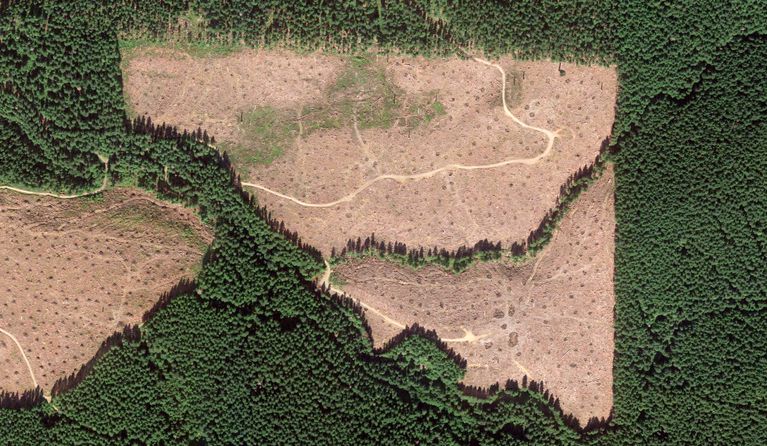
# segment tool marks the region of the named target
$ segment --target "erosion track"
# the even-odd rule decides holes
[[[108,175],[109,165],[108,158],[98,154],[99,159],[104,163],[104,177],[101,186],[96,190],[70,195],[65,195],[46,192],[41,192],[23,189],[10,186],[0,186],[0,190],[8,190],[19,193],[28,195],[43,196],[51,197],[61,199],[73,199],[93,195],[100,193],[106,189],[108,185]],[[0,332],[10,338],[15,344],[20,352],[23,359],[29,372],[34,388],[38,388],[39,386],[33,371],[31,364],[20,343],[12,333],[0,328]],[[43,391],[44,396],[50,403],[50,396]]]
[[[7,331],[0,328],[0,332],[10,338],[15,344],[20,352],[23,359],[29,372],[34,388],[37,388],[38,386],[32,367],[25,353],[23,348],[15,336],[11,333]],[[50,397],[45,396],[47,400]]]
[[[559,137],[558,133],[560,130],[553,131],[528,125],[513,115],[508,107],[506,99],[506,73],[500,65],[475,57],[473,61],[495,68],[502,74],[502,102],[504,113],[508,116],[517,124],[523,128],[543,133],[548,139],[545,150],[537,156],[530,158],[519,158],[509,159],[495,163],[476,165],[450,164],[433,170],[417,174],[408,175],[388,174],[380,175],[366,182],[347,195],[336,200],[322,203],[311,203],[303,201],[295,197],[284,194],[257,183],[241,182],[242,186],[251,187],[293,202],[301,206],[315,208],[326,208],[335,206],[341,203],[352,201],[356,196],[378,182],[386,180],[392,180],[402,183],[408,181],[415,181],[429,178],[442,172],[465,170],[478,170],[498,168],[513,164],[535,165],[551,153],[555,138]]]
[[[464,336],[460,338],[442,338],[441,340],[446,343],[482,343],[484,339],[490,334],[484,334],[476,335],[461,325],[460,329],[464,332]],[[368,305],[358,299],[351,298],[364,309],[380,317],[387,323],[399,329],[405,329],[406,325],[389,317],[375,308]],[[332,293],[351,297],[342,290],[333,287],[329,280],[332,273],[332,269],[329,263],[325,260],[325,270],[322,276],[319,280],[318,285],[323,286]],[[513,358],[512,360],[515,366],[526,376],[532,376],[529,370]],[[470,364],[468,368],[488,368],[489,366],[485,364]]]
[[[0,186],[0,190],[8,190],[19,193],[29,195],[44,196],[62,199],[74,199],[97,194],[100,193],[106,189],[108,185],[108,173],[109,167],[108,158],[98,154],[100,160],[104,163],[104,177],[101,186],[96,190],[70,195],[64,195],[46,192],[41,192],[17,188],[10,186]]]
[[[334,287],[330,282],[330,277],[332,273],[332,269],[329,263],[325,260],[325,270],[317,285],[324,286],[332,293],[351,297],[344,291]],[[380,311],[358,299],[351,298],[357,303],[366,310],[380,317],[389,324],[400,329],[405,329],[406,325],[389,317]],[[488,334],[476,335],[464,327],[459,328],[464,332],[464,336],[460,338],[442,339],[443,342],[450,343],[471,343],[476,342],[488,336]]]

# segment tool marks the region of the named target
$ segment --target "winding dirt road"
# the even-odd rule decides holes
[[[377,182],[387,180],[393,180],[401,183],[410,180],[419,180],[429,178],[441,172],[461,170],[477,170],[498,168],[513,164],[535,165],[550,154],[553,148],[555,138],[559,137],[559,130],[553,131],[529,125],[519,119],[510,111],[506,99],[506,73],[501,66],[480,58],[473,57],[473,60],[484,65],[495,68],[501,73],[502,81],[502,102],[504,113],[518,125],[524,128],[542,133],[547,137],[548,142],[544,151],[535,157],[509,159],[495,163],[478,165],[451,164],[429,171],[417,174],[409,175],[384,174],[369,180],[347,195],[331,202],[319,203],[308,203],[291,196],[275,191],[259,184],[246,182],[240,183],[244,186],[252,187],[293,202],[304,207],[323,208],[333,207],[338,204],[351,201],[359,194]],[[489,335],[485,334],[476,335],[464,327],[460,327],[464,334],[461,338],[441,339],[448,343],[468,343],[477,342]],[[366,310],[380,317],[389,324],[400,329],[405,329],[406,325],[389,317],[378,310],[359,300],[354,300]],[[324,273],[319,282],[320,286],[324,285],[329,291],[341,295],[347,295],[344,291],[333,287],[330,282],[331,268],[326,260]],[[358,139],[362,142],[355,121],[355,132]],[[525,369],[520,365],[520,369],[527,373]]]
[[[366,310],[382,318],[385,322],[399,329],[405,329],[406,325],[389,317],[380,311],[358,299],[351,298]],[[330,282],[330,277],[332,273],[332,269],[329,263],[325,260],[325,270],[317,285],[324,286],[331,292],[340,295],[351,297],[344,291],[334,287]],[[456,338],[442,339],[443,342],[450,343],[467,343],[476,342],[488,336],[488,334],[476,335],[461,325],[460,329],[464,332],[464,336],[460,338]]]
[[[15,336],[11,333],[7,331],[0,328],[0,332],[10,338],[15,344],[20,352],[29,372],[34,388],[38,388],[38,384],[34,374],[33,369],[27,357],[23,348]]]
[[[330,282],[330,278],[332,271],[330,264],[325,260],[325,270],[317,285],[320,286],[324,286],[332,293],[349,297],[344,291],[334,287]],[[384,319],[388,323],[400,329],[406,329],[405,325],[397,321],[390,318],[376,309],[355,298],[355,301],[365,309]]]
[[[101,185],[98,189],[78,194],[68,195],[64,195],[46,192],[41,192],[22,189],[10,186],[0,186],[0,190],[8,190],[19,193],[28,195],[43,196],[51,197],[61,199],[74,199],[97,194],[105,190],[108,185],[108,179],[109,163],[107,158],[97,153],[99,158],[104,164],[104,177]],[[15,344],[20,352],[29,372],[34,388],[38,388],[38,383],[35,376],[30,362],[27,357],[23,348],[18,340],[12,333],[0,328],[0,332],[10,338]],[[45,398],[50,402],[50,396],[43,392]]]
[[[43,196],[51,197],[61,199],[74,199],[97,194],[105,190],[108,185],[108,173],[109,167],[108,158],[98,154],[99,159],[104,163],[105,171],[103,180],[101,185],[98,189],[78,194],[68,195],[63,195],[46,192],[41,192],[22,189],[10,186],[0,186],[0,190],[8,190],[19,193],[28,195]]]
[[[478,165],[451,164],[426,172],[411,175],[383,174],[364,183],[352,192],[345,196],[333,201],[321,203],[311,203],[303,201],[295,197],[284,194],[257,183],[241,182],[242,186],[255,188],[306,207],[317,208],[325,208],[332,207],[344,202],[350,202],[359,194],[378,182],[386,180],[393,180],[402,183],[411,180],[415,181],[432,177],[439,173],[448,171],[492,169],[514,164],[535,165],[550,154],[553,147],[555,138],[559,137],[558,133],[561,129],[554,131],[528,125],[513,115],[508,107],[506,99],[506,73],[500,65],[476,57],[472,59],[477,62],[497,69],[502,74],[502,101],[504,113],[512,119],[515,123],[524,128],[542,133],[549,139],[545,151],[534,157],[509,159],[495,163]]]

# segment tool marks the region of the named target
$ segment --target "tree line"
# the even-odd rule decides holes
[[[419,54],[454,54],[464,48],[478,48],[494,54],[512,54],[524,58],[553,57],[560,60],[611,62],[615,58],[618,33],[618,4],[610,0],[569,0],[552,3],[488,1],[480,4],[466,0],[392,0],[364,3],[348,0],[331,2],[286,2],[282,0],[250,0],[231,2],[212,0],[176,0],[161,2],[136,2],[124,0],[116,5],[114,14],[119,32],[122,36],[163,42],[170,39],[226,45],[242,43],[249,46],[291,46],[303,49],[322,49],[348,52],[376,46],[380,49]],[[181,26],[178,18],[191,12],[202,21],[202,31],[199,24]]]
[[[256,213],[271,229],[279,234],[286,240],[292,243],[312,258],[318,264],[322,264],[322,255],[318,249],[304,242],[296,231],[292,231],[287,228],[283,221],[273,217],[271,212],[264,206],[259,206],[253,195],[243,189],[240,179],[226,154],[209,147],[206,157],[213,158],[205,162],[228,172],[232,179],[232,183],[241,199],[248,205],[256,208]],[[151,121],[151,117],[139,116],[132,120],[124,119],[124,128],[126,133],[136,135],[146,135],[152,143],[176,141],[177,147],[183,150],[194,150],[194,145],[212,146],[215,142],[215,138],[208,135],[206,131],[199,128],[195,131],[190,132],[186,130],[181,131],[175,126],[163,124],[157,125]],[[188,205],[200,205],[194,194],[178,194],[173,197],[174,192],[188,187],[190,183],[177,173],[171,171],[167,178],[155,175],[153,188],[165,197],[183,201]],[[113,180],[117,182],[126,175],[113,170]],[[120,151],[112,157],[112,165],[119,161]],[[143,179],[142,185],[148,186],[147,180]]]
[[[403,242],[381,240],[376,238],[374,233],[364,239],[349,239],[340,252],[332,247],[330,256],[333,261],[338,262],[351,256],[374,256],[399,262],[414,267],[421,267],[427,265],[438,265],[455,272],[462,272],[477,261],[487,261],[499,259],[505,251],[516,258],[533,255],[547,245],[560,221],[580,194],[601,175],[606,163],[614,153],[616,147],[610,146],[608,137],[601,142],[599,151],[592,163],[577,170],[561,185],[555,207],[547,211],[538,225],[523,242],[513,242],[505,249],[500,241],[492,242],[485,239],[479,241],[472,246],[462,246],[454,250],[436,247],[430,248],[410,248]]]
[[[410,266],[419,267],[431,264],[436,264],[456,272],[464,270],[475,261],[479,259],[485,260],[498,259],[502,254],[501,242],[493,243],[485,239],[478,242],[472,247],[462,246],[452,251],[442,248],[435,247],[426,249],[422,247],[409,249],[405,243],[399,242],[388,242],[376,239],[375,234],[372,234],[363,241],[359,237],[355,240],[350,238],[340,252],[336,252],[335,248],[331,249],[331,259],[337,262],[350,256],[373,255],[383,258],[401,262]],[[513,245],[515,250],[521,250],[517,246]]]
[[[78,385],[54,397],[53,403],[0,409],[0,443],[16,445],[59,444],[493,444],[767,444],[763,410],[765,315],[764,191],[764,62],[767,15],[763,2],[684,2],[669,4],[577,0],[553,3],[428,1],[344,2],[47,2],[0,2],[0,85],[11,85],[0,92],[0,182],[70,192],[97,187],[104,172],[97,154],[110,156],[110,181],[140,186],[197,207],[205,221],[215,226],[217,235],[193,292],[178,294],[141,327],[141,339],[128,340],[104,353]],[[366,361],[373,349],[356,312],[315,291],[309,282],[322,268],[314,258],[274,231],[242,196],[227,160],[204,144],[204,135],[178,140],[125,130],[117,32],[154,30],[160,40],[169,23],[192,7],[206,17],[211,41],[348,50],[377,46],[421,53],[456,52],[455,46],[567,60],[610,60],[620,65],[621,89],[613,137],[617,179],[615,415],[607,426],[586,434],[576,431],[538,390],[505,388],[481,402],[463,393],[455,383],[456,370],[414,335],[388,360]],[[422,367],[424,358],[434,359],[438,367]]]

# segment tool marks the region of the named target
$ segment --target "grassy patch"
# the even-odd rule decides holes
[[[438,94],[435,90],[428,94],[418,98],[408,98],[409,102],[407,106],[407,113],[399,118],[399,125],[413,129],[421,125],[430,123],[433,119],[446,114],[445,107],[438,99]]]
[[[150,210],[138,207],[130,206],[122,211],[115,213],[109,213],[107,217],[108,223],[119,229],[141,233],[156,231],[169,240],[183,241],[186,244],[202,251],[206,250],[207,245],[195,230],[195,229],[184,222],[176,220],[167,215],[163,215],[154,210]]]
[[[140,227],[146,226],[150,224],[146,215],[142,213],[127,211],[129,212],[113,213],[109,213],[109,222],[122,229],[134,230]]]
[[[244,114],[241,126],[246,140],[260,146],[260,149],[253,153],[251,161],[260,164],[268,164],[281,155],[287,146],[298,133],[298,126],[294,119],[289,119],[270,106],[262,106]]]
[[[329,88],[324,102],[304,107],[302,114],[303,127],[307,133],[317,130],[351,126],[356,121],[359,129],[374,128],[390,128],[397,124],[413,128],[430,122],[435,118],[445,114],[445,106],[437,100],[437,92],[432,92],[422,97],[409,97],[387,77],[385,67],[378,63],[369,55],[356,55],[350,57],[346,68]]]
[[[135,39],[124,39],[119,41],[119,47],[121,54],[121,64],[124,68],[130,60],[141,51],[148,51],[160,49],[165,49],[183,52],[195,58],[223,57],[245,49],[246,47],[238,43],[181,41],[173,41],[139,38]]]
[[[183,225],[183,226],[178,233],[181,238],[188,244],[195,247],[201,251],[206,251],[207,245],[204,241],[193,228],[189,226]]]
[[[89,195],[72,200],[71,205],[64,207],[60,215],[63,218],[75,218],[85,213],[92,212],[102,207],[104,202],[104,198],[102,193]]]
[[[232,144],[224,143],[220,144],[220,148],[228,153],[233,161],[241,166],[268,165],[284,154],[298,135],[299,129],[297,120],[284,111],[278,110],[269,106],[261,106],[242,114],[240,125],[242,136],[240,144]]]
[[[437,116],[445,115],[446,114],[444,105],[440,102],[440,101],[436,100],[432,103],[432,108],[434,112]]]
[[[335,274],[331,273],[329,280],[330,284],[335,287],[342,287],[346,285],[347,281]]]
[[[507,104],[510,109],[520,105],[522,100],[522,84],[524,77],[523,71],[515,70],[516,69],[506,68],[507,75],[507,79],[505,92]],[[501,101],[500,96],[497,101]]]
[[[99,205],[104,203],[104,197],[102,193],[98,193],[96,194],[87,195],[85,196],[80,198],[80,202],[86,203],[90,205],[95,204],[99,204]]]
[[[345,117],[336,112],[330,104],[314,104],[312,105],[304,106],[301,112],[304,131],[307,134],[317,130],[335,129],[343,126]]]
[[[401,94],[400,90],[386,77],[385,68],[377,64],[368,55],[355,55],[350,58],[347,67],[328,90],[328,103],[327,112],[343,123],[351,124],[356,118],[359,128],[389,128],[394,124],[399,110],[397,99]]]

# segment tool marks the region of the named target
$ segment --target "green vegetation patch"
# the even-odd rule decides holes
[[[511,67],[506,67],[507,79],[505,91],[506,101],[510,109],[521,105],[522,101],[523,81],[524,77],[522,71]],[[502,98],[498,97],[497,101],[499,106],[502,106]]]
[[[182,240],[188,244],[202,251],[206,249],[207,245],[194,228],[184,222],[163,214],[157,209],[148,209],[137,206],[130,206],[120,211],[109,213],[107,217],[109,224],[113,225],[114,227],[129,231],[142,232],[149,230],[160,233],[164,237],[171,239]]]
[[[241,115],[240,129],[242,133],[241,143],[237,144],[221,144],[221,148],[227,152],[235,163],[241,166],[268,165],[284,154],[299,134],[299,129],[297,118],[290,116],[287,111],[276,109],[270,106],[260,106]]]
[[[235,42],[230,43],[215,41],[210,42],[206,41],[160,41],[148,38],[134,38],[119,41],[119,48],[121,52],[123,66],[135,54],[140,50],[143,51],[147,49],[167,49],[185,52],[189,55],[196,58],[220,57],[230,55],[247,47]]]
[[[414,97],[408,96],[387,77],[385,66],[377,62],[372,54],[361,54],[350,57],[346,68],[327,91],[325,101],[307,106],[302,111],[302,122],[307,133],[317,130],[352,126],[356,122],[359,129],[379,128],[386,129],[397,125],[412,128],[427,124],[437,117],[446,114],[445,107],[438,99],[438,91],[433,91],[421,96]]]
[[[341,277],[336,274],[332,273],[329,278],[329,281],[332,286],[337,287],[342,287],[346,285],[347,281]]]
[[[340,113],[348,120],[356,119],[360,128],[390,128],[395,122],[398,110],[397,97],[402,95],[401,91],[387,78],[384,67],[377,64],[368,55],[351,57],[350,62],[346,69],[331,87],[329,93],[330,102],[334,105],[335,111]]]
[[[316,131],[349,127],[356,123],[359,129],[379,128],[386,129],[397,125],[413,129],[447,113],[444,104],[439,101],[437,90],[415,97],[409,97],[387,77],[385,67],[375,61],[371,54],[350,56],[347,67],[328,89],[322,101],[304,106],[300,110],[300,118],[292,109],[280,109],[270,106],[259,106],[237,117],[242,135],[238,143],[220,143],[219,147],[228,153],[234,163],[247,173],[248,166],[269,165],[285,153],[300,134],[304,136]]]
[[[419,100],[414,101],[407,104],[407,113],[398,119],[399,125],[410,128],[415,128],[421,125],[429,124],[433,120],[438,117],[446,114],[445,107],[443,103],[438,100],[438,92],[433,91]]]

